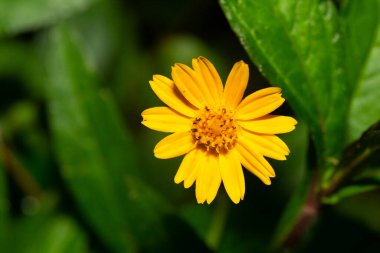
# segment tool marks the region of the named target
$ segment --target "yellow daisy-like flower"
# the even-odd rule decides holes
[[[168,107],[156,107],[145,110],[142,114],[143,119],[142,124],[154,130],[172,133],[157,144],[154,150],[154,154],[157,158],[168,159],[186,154],[173,180],[178,184],[184,181],[184,187],[188,188],[196,181],[196,198],[198,203],[211,203],[214,199],[222,181],[227,193],[233,202],[237,203],[244,198],[245,190],[245,183],[242,165],[267,185],[271,184],[270,178],[275,176],[275,172],[264,156],[278,160],[285,160],[290,151],[286,144],[275,135],[292,131],[297,123],[294,118],[286,116],[268,115],[283,104],[285,100],[281,95],[281,89],[276,87],[266,88],[255,92],[242,100],[248,82],[249,72],[248,65],[241,61],[237,62],[233,67],[228,77],[224,88],[221,80],[213,64],[202,56],[192,60],[192,68],[182,64],[175,64],[172,68],[172,80],[161,75],[154,75],[150,85],[154,92]]]

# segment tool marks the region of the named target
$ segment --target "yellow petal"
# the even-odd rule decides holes
[[[267,88],[261,89],[257,91],[256,91],[248,96],[239,104],[238,108],[244,107],[245,106],[253,101],[263,97],[269,96],[270,95],[277,94],[281,93],[281,88],[275,87],[269,87]]]
[[[288,155],[290,151],[286,144],[279,138],[277,136],[268,134],[261,134],[248,131],[243,129],[240,134],[241,134],[241,139],[244,139],[250,142],[254,150],[263,155],[277,160],[286,160],[286,155]]]
[[[204,203],[207,199],[207,203],[210,204],[216,196],[218,190],[221,183],[221,177],[219,168],[218,159],[216,155],[204,153],[206,159],[203,159],[203,163],[199,165],[199,170],[198,175],[196,181],[196,196],[198,204]]]
[[[274,135],[268,135],[260,134],[259,136],[263,137],[261,138],[266,138],[268,140],[273,144],[278,146],[278,147],[282,148],[282,149],[286,155],[289,155],[290,151],[290,150],[286,143],[283,141],[278,137]]]
[[[238,106],[237,119],[242,120],[249,120],[261,117],[270,113],[277,109],[280,106],[284,103],[285,99],[281,97],[281,94],[276,93],[278,94],[273,94],[266,96],[261,97],[257,99],[250,99],[248,95],[247,99],[251,100],[248,102],[243,101],[239,107]]]
[[[152,129],[157,131],[168,132],[181,132],[190,131],[191,125],[191,120],[190,118],[178,113],[174,110],[170,108],[166,107],[154,107],[143,111],[142,114],[143,119],[142,124]]]
[[[227,193],[233,202],[237,204],[240,200],[244,198],[245,190],[245,185],[244,176],[238,155],[234,149],[229,151],[225,154],[219,154],[219,162],[220,170],[223,182],[225,188]]]
[[[205,159],[204,159],[202,164],[199,166],[199,170],[197,176],[196,181],[195,196],[196,194],[197,203],[200,204],[204,203],[207,197],[206,184],[207,180],[206,175],[208,171],[207,166],[207,158],[205,155]]]
[[[166,159],[175,157],[180,156],[184,154],[189,152],[194,149],[196,145],[190,133],[191,132],[178,132],[170,135],[166,137],[159,142],[154,149],[154,155],[158,158],[162,159]]]
[[[237,150],[242,153],[243,153],[246,158],[252,166],[250,167],[254,167],[267,177],[275,177],[275,172],[272,167],[269,163],[263,156],[263,155],[257,152],[255,143],[252,142],[245,138],[239,138],[238,141],[238,145]]]
[[[239,121],[238,124],[244,128],[251,131],[259,133],[270,134],[275,134],[286,133],[291,131],[295,129],[295,124],[296,126],[297,122],[294,118],[286,116],[268,115],[252,120],[246,121]]]
[[[208,96],[207,91],[206,85],[203,83],[203,79],[200,78],[196,72],[189,67],[183,64],[175,64],[172,68],[172,76],[175,84],[178,89],[181,93],[191,104],[197,108],[204,108],[212,99],[212,97]]]
[[[175,176],[174,181],[177,185],[186,179],[188,179],[197,168],[197,166],[200,160],[200,156],[202,151],[198,149],[195,149],[186,154]],[[196,177],[194,176],[197,174],[194,174],[193,180],[187,183],[191,183],[189,187],[191,186],[191,185],[194,181]]]
[[[241,101],[245,91],[248,82],[249,74],[249,70],[248,65],[242,61],[238,61],[233,67],[227,79],[226,84],[224,89],[223,98],[227,106],[233,109],[235,109]]]
[[[193,167],[189,174],[187,175],[186,176],[183,185],[186,188],[188,188],[193,185],[193,184],[198,177],[199,173],[206,162],[206,156],[203,150],[197,149],[195,149],[194,158],[193,157],[194,164],[188,164],[188,166],[192,166]]]
[[[198,75],[198,76],[202,78],[206,88],[207,88],[207,97],[211,97],[211,102],[214,104],[221,100],[223,91],[223,85],[220,77],[213,64],[205,58],[203,57],[199,57],[197,58],[192,60],[192,65],[194,70]]]
[[[180,113],[190,117],[195,117],[196,112],[194,111],[197,109],[193,107],[182,95],[174,84],[174,82],[168,78],[161,75],[154,75],[153,80],[149,82],[152,89],[158,97],[161,100],[167,105]]]
[[[269,185],[271,184],[271,182],[268,174],[266,170],[259,169],[257,168],[258,164],[260,164],[257,160],[255,156],[253,156],[249,149],[238,142],[239,143],[236,143],[235,147],[239,155],[240,161],[247,170],[248,170],[259,178],[264,184]]]
[[[201,165],[204,164],[203,160],[205,159],[205,155],[203,154],[202,154],[196,158],[199,160],[196,165],[184,181],[184,187],[187,188],[191,187],[197,178],[200,170],[201,169]]]
[[[212,159],[210,166],[210,167],[214,168],[212,171],[211,177],[212,177],[210,181],[209,188],[207,196],[207,203],[210,204],[215,198],[220,186],[222,180],[221,177],[220,171],[219,162],[216,156],[215,155]]]

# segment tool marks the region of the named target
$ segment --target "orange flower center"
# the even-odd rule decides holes
[[[198,116],[194,119],[193,124],[191,129],[192,135],[197,144],[204,147],[208,151],[215,151],[218,153],[225,152],[233,147],[237,138],[237,126],[233,118],[233,112],[229,111],[225,108],[210,109],[209,107],[205,107],[204,109],[199,112]]]

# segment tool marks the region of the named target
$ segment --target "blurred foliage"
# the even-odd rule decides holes
[[[54,0],[0,0],[0,247],[2,252],[59,252],[266,252],[272,245],[276,251],[297,226],[306,204],[316,203],[317,224],[297,247],[298,252],[320,252],[327,249],[342,252],[380,252],[379,194],[380,176],[379,148],[380,90],[380,0],[304,1],[244,0],[198,1],[188,1]],[[233,62],[242,59],[250,64],[250,82],[247,93],[272,84],[281,87],[288,103],[278,110],[282,114],[295,116],[299,122],[295,131],[282,137],[293,151],[286,162],[271,161],[278,174],[271,187],[264,186],[253,176],[245,171],[247,190],[244,201],[238,205],[231,204],[222,188],[213,205],[197,205],[193,190],[187,190],[172,181],[181,159],[157,160],[152,153],[155,143],[165,135],[141,127],[140,111],[160,103],[147,83],[155,73],[170,76],[170,66],[177,62],[188,64],[200,54],[208,58],[215,64],[224,81]]]

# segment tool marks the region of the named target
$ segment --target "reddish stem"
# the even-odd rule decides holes
[[[292,248],[296,246],[310,229],[310,228],[315,222],[318,216],[320,210],[321,204],[317,193],[318,189],[318,177],[315,176],[311,185],[310,186],[307,198],[298,216],[298,219],[286,238],[283,243],[284,248]]]

